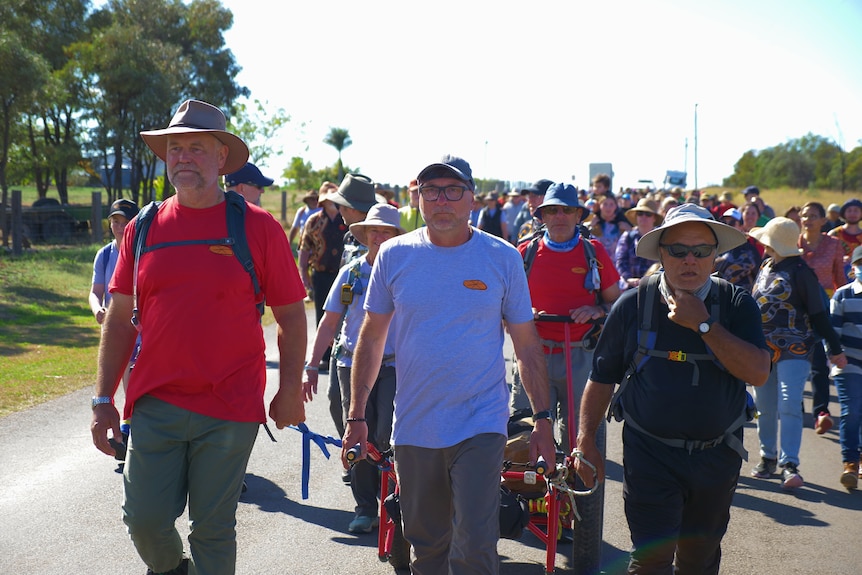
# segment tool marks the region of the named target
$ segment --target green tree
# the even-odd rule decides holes
[[[249,105],[244,101],[239,101],[234,105],[235,112],[228,125],[228,130],[235,134],[244,140],[248,146],[250,154],[249,161],[257,165],[273,157],[282,156],[283,150],[275,145],[279,134],[291,122],[291,118],[281,107],[270,113],[265,105],[255,98],[253,103],[254,111],[249,111]]]
[[[20,133],[16,129],[20,116],[28,111],[49,79],[49,64],[38,54],[28,49],[22,44],[19,35],[7,30],[0,30],[0,105],[0,187],[4,196],[8,190],[6,171],[10,149],[15,143],[12,139],[13,134]]]
[[[290,186],[296,189],[317,189],[322,182],[316,182],[317,178],[313,174],[311,163],[305,161],[300,157],[291,157],[290,165],[282,172],[282,177],[288,180]]]
[[[334,147],[338,151],[337,170],[338,179],[339,183],[344,176],[345,170],[342,161],[342,151],[351,145],[352,141],[348,129],[342,128],[331,127],[329,132],[324,139],[324,143]]]

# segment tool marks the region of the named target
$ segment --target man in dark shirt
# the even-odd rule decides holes
[[[765,384],[771,365],[756,304],[748,292],[717,278],[710,278],[716,256],[745,242],[744,233],[714,220],[706,208],[686,203],[669,211],[662,226],[644,235],[636,248],[639,256],[660,261],[664,269],[637,289],[625,292],[612,308],[595,351],[592,371],[582,399],[578,445],[587,460],[596,464],[599,482],[604,479],[604,463],[596,447],[595,433],[613,396],[614,384],[625,382],[614,400],[614,412],[626,420],[623,437],[625,511],[633,543],[628,573],[674,573],[718,574],[721,553],[720,544],[729,520],[729,509],[745,453],[741,441],[748,406],[744,381],[756,386]],[[578,472],[588,486],[593,483],[591,472],[578,465]],[[626,371],[633,362],[640,367]]]

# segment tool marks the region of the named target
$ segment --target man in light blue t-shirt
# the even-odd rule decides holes
[[[556,460],[549,418],[547,374],[540,341],[536,333],[523,263],[517,251],[506,241],[471,227],[468,220],[475,187],[469,164],[460,158],[448,156],[422,170],[418,176],[421,213],[427,226],[388,241],[381,248],[370,278],[365,304],[366,313],[353,360],[351,395],[342,458],[346,465],[346,449],[358,443],[363,447],[369,434],[364,420],[367,399],[377,377],[391,319],[396,312],[399,320],[394,331],[397,381],[393,434],[404,534],[414,549],[413,573],[423,575],[443,573],[498,573],[499,483],[509,413],[505,363],[503,358],[504,326],[512,338],[525,387],[535,414],[536,424],[531,440],[531,460],[540,454],[547,462]]]

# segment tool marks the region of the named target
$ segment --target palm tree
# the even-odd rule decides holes
[[[338,160],[337,164],[339,181],[344,177],[344,171],[341,156],[342,150],[350,146],[352,142],[348,129],[332,127],[324,140],[325,143],[334,147],[338,153]]]

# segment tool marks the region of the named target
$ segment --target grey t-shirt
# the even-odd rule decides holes
[[[428,240],[426,227],[391,239],[382,245],[372,272],[365,304],[366,311],[382,314],[393,312],[398,319],[395,335],[396,368],[398,379],[395,403],[394,444],[434,448],[448,447],[481,433],[505,433],[509,413],[505,363],[502,351],[504,340],[503,322],[518,324],[533,320],[529,291],[520,254],[508,242],[475,229],[470,240],[460,246],[449,248],[436,246]]]

